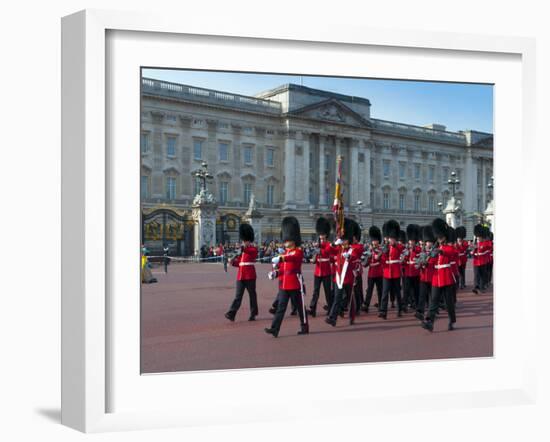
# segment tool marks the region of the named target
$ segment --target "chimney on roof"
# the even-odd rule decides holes
[[[425,125],[424,127],[434,130],[442,131],[446,131],[446,126],[441,124],[432,123],[432,124]]]

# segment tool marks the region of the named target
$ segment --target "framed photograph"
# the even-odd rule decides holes
[[[535,207],[527,173],[522,186],[507,178],[509,171],[526,170],[535,153],[532,138],[534,83],[534,43],[530,39],[336,28],[329,37],[314,28],[240,31],[197,23],[183,26],[168,17],[86,10],[63,19],[63,49],[62,422],[85,432],[284,419],[335,412],[321,405],[337,400],[339,413],[353,416],[360,400],[362,414],[411,405],[425,409],[530,403],[534,393],[534,322],[512,328],[523,317],[514,304],[526,300],[534,280],[507,278],[532,252],[529,240],[512,256],[497,244],[512,232],[522,238],[529,218],[523,207]],[[436,273],[452,282],[431,282],[422,292],[422,274],[431,258]],[[308,388],[328,380],[355,379],[353,388]],[[492,261],[482,261],[484,242],[494,244]],[[306,391],[292,400],[297,410],[285,408],[289,391]],[[459,253],[472,256],[462,275]],[[369,274],[379,258],[383,275]],[[399,384],[375,379],[418,379]],[[451,245],[457,258],[445,260]]]

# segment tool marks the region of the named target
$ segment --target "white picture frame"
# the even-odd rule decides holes
[[[520,62],[520,91],[495,91],[496,102],[508,92],[519,101],[514,113],[518,128],[495,126],[495,144],[504,146],[511,140],[519,142],[520,162],[506,162],[507,152],[495,153],[496,182],[495,207],[502,216],[495,225],[495,236],[509,227],[506,218],[510,195],[519,199],[519,223],[524,226],[537,204],[535,187],[526,182],[515,188],[504,180],[498,181],[499,170],[519,165],[524,173],[535,162],[536,148],[534,141],[535,71],[535,45],[533,39],[523,38],[357,28],[334,25],[329,29],[312,26],[267,28],[260,23],[252,23],[246,29],[198,20],[182,25],[177,16],[89,10],[62,18],[62,393],[62,424],[85,432],[195,425],[207,425],[212,422],[248,422],[295,418],[297,414],[274,401],[271,407],[251,400],[252,395],[232,396],[229,401],[222,397],[228,377],[243,386],[245,376],[256,388],[277,378],[291,388],[313,372],[308,368],[221,371],[168,376],[139,376],[139,367],[124,369],[129,379],[139,379],[145,399],[155,406],[115,407],[110,398],[117,382],[124,383],[128,389],[116,394],[129,396],[119,403],[135,401],[128,390],[133,385],[122,378],[116,353],[110,339],[118,317],[108,293],[118,282],[112,282],[115,251],[110,248],[116,223],[113,207],[112,181],[119,173],[120,160],[109,149],[110,142],[116,144],[117,134],[107,133],[106,122],[113,118],[108,107],[111,77],[107,66],[118,53],[109,49],[108,33],[141,33],[144,42],[147,38],[176,40],[188,36],[198,40],[209,37],[238,39],[251,47],[267,42],[291,48],[300,44],[343,50],[367,47],[381,51],[399,48],[402,56],[415,49],[427,50],[434,58],[451,53],[469,53],[482,64],[484,57],[496,53]],[[300,407],[300,416],[322,415],[327,400],[337,401],[338,407],[332,406],[327,413],[353,414],[361,402],[361,415],[389,410],[406,409],[413,403],[416,410],[533,403],[536,389],[535,366],[535,320],[526,321],[527,310],[519,310],[516,317],[523,325],[511,343],[504,342],[493,358],[482,361],[435,361],[422,364],[440,364],[437,369],[457,371],[457,376],[477,363],[489,372],[497,366],[503,377],[495,375],[494,382],[485,386],[480,382],[458,382],[456,391],[420,395],[413,389],[368,394],[360,389],[353,395],[322,397],[314,395],[306,399],[309,408]],[[187,406],[160,405],[161,393],[153,403],[147,394],[174,388],[177,379],[185,378],[197,387],[208,383],[210,400],[202,403],[198,389],[188,389]],[[374,377],[383,370],[392,378],[404,363],[322,367],[323,375],[330,376],[337,372],[355,376],[368,368]],[[499,284],[510,265],[503,250],[496,247],[495,254],[495,294],[519,288]],[[508,336],[506,320],[511,316],[505,300],[496,298],[495,332]],[[527,257],[536,255],[532,241],[520,241],[519,256],[522,274],[527,275]],[[536,278],[524,278],[521,287],[522,296],[536,292]],[[505,346],[521,345],[517,363],[510,360]],[[134,334],[137,317],[128,322]],[[407,363],[412,371],[418,363]],[[498,137],[511,130],[505,139]]]

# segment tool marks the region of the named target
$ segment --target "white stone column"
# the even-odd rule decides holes
[[[318,202],[319,207],[326,205],[326,198],[325,167],[325,150],[326,136],[320,134],[319,137],[319,204]]]
[[[358,139],[351,139],[350,156],[350,175],[349,179],[350,187],[350,198],[351,196],[350,206],[355,207],[358,200],[360,199],[359,194],[359,178],[358,143]]]
[[[288,130],[287,136],[284,142],[285,150],[285,159],[284,170],[285,174],[284,181],[284,207],[291,208],[295,208],[295,197],[296,183],[295,174],[296,166],[295,145],[294,132]]]
[[[300,175],[299,180],[303,188],[303,203],[309,205],[310,173],[310,146],[309,133],[303,132],[302,131],[303,160],[303,170]]]
[[[372,145],[369,141],[364,141],[364,145],[365,161],[363,175],[364,173],[364,197],[363,202],[365,207],[373,209],[372,208],[374,202],[370,200],[371,190],[371,186],[372,178],[370,174],[371,170],[370,163],[371,165],[371,153]]]

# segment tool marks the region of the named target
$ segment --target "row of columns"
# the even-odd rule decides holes
[[[312,148],[312,135],[317,135],[319,142],[318,198],[318,206],[323,207],[330,206],[331,202],[330,195],[327,196],[327,189],[331,188],[334,183],[326,183],[325,155],[328,151],[328,135],[322,134],[313,134],[306,132],[288,131],[284,146],[285,153],[284,174],[284,208],[294,209],[298,205],[309,205],[310,191],[310,152]],[[349,184],[348,204],[354,206],[357,201],[362,201],[365,208],[370,207],[370,189],[371,181],[370,172],[371,144],[363,139],[347,137],[335,137],[335,151],[336,157],[340,155],[345,156],[344,163],[349,164],[349,170],[343,171],[344,178]],[[302,151],[300,156],[296,152],[297,146],[301,146]],[[350,144],[348,149],[342,149],[342,143]],[[363,153],[363,162],[359,162],[359,153]],[[334,167],[336,164],[336,158],[334,158]]]

